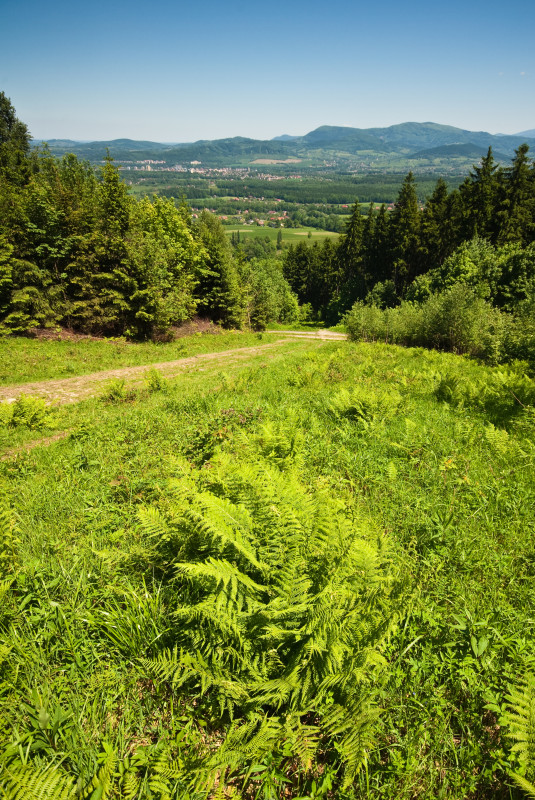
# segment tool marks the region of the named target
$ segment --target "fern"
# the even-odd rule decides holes
[[[167,514],[139,514],[147,531],[176,529],[176,557],[173,563],[182,599],[174,614],[177,644],[154,659],[143,659],[140,664],[157,681],[170,684],[174,692],[196,693],[210,704],[215,719],[219,718],[218,746],[197,771],[194,783],[208,792],[233,783],[248,764],[260,763],[266,753],[291,753],[305,771],[311,768],[319,742],[338,750],[345,765],[346,780],[350,782],[367,756],[377,715],[372,700],[374,679],[385,663],[380,652],[394,617],[389,598],[389,579],[385,570],[386,554],[372,542],[368,532],[351,521],[342,505],[322,493],[307,490],[287,463],[282,471],[267,460],[239,463],[222,453],[212,459],[210,472],[198,471],[196,488],[170,499]],[[165,548],[165,538],[155,535],[156,545]]]
[[[88,796],[88,800],[108,800],[111,796],[116,784],[116,770],[118,763],[118,758],[117,753],[111,745],[104,743],[104,751],[101,755],[101,767],[93,779],[91,788],[93,792]]]
[[[73,800],[77,796],[73,780],[63,774],[57,769],[53,767],[38,769],[32,766],[19,763],[14,763],[0,769],[0,800]]]
[[[504,722],[508,726],[510,735],[515,742],[512,747],[512,751],[518,759],[522,774],[512,772],[512,776],[520,787],[531,797],[535,797],[535,772],[535,676],[530,674],[519,686],[514,688],[506,698],[510,707],[504,716]]]

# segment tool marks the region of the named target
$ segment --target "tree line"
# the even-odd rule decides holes
[[[280,262],[272,259],[255,268],[253,262],[236,256],[217,217],[203,211],[195,221],[186,202],[156,197],[133,200],[110,157],[98,171],[71,154],[56,159],[47,149],[31,150],[28,127],[17,118],[14,107],[4,93],[0,93],[0,328],[3,333],[25,333],[34,328],[63,326],[87,333],[142,338],[164,336],[170,327],[199,314],[231,328],[248,323],[258,325],[296,313],[297,302],[282,274]]]
[[[462,278],[479,286],[496,305],[509,308],[535,291],[535,165],[528,155],[529,147],[525,144],[518,148],[510,167],[503,168],[495,162],[491,149],[458,188],[449,192],[444,180],[440,178],[424,207],[419,204],[414,176],[411,172],[405,177],[392,210],[370,204],[367,214],[361,214],[357,201],[337,246],[330,242],[310,246],[305,242],[290,247],[285,254],[284,273],[301,303],[309,303],[317,315],[328,322],[336,322],[357,300],[383,308],[395,306],[403,300],[420,300]]]

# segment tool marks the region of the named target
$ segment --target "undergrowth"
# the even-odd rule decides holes
[[[3,491],[0,518],[0,783],[4,798],[239,798],[453,798],[521,798],[535,779],[532,675],[535,671],[533,576],[535,421],[533,383],[517,371],[484,367],[459,356],[383,345],[316,343],[268,363],[192,375],[162,384],[155,374],[130,402],[92,402],[71,410],[72,435],[57,444],[0,462]]]

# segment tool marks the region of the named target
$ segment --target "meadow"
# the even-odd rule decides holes
[[[522,714],[534,697],[522,686],[535,666],[533,578],[535,417],[528,396],[533,384],[502,369],[482,366],[461,356],[375,343],[300,341],[255,354],[246,362],[195,369],[171,380],[148,369],[144,387],[107,385],[99,396],[59,410],[45,410],[32,428],[23,414],[5,425],[4,448],[21,430],[30,442],[69,425],[66,438],[0,460],[2,488],[0,654],[0,781],[4,798],[123,798],[127,799],[280,798],[522,798],[512,773],[534,780],[530,747],[515,749],[513,736],[532,731]]]
[[[282,234],[282,243],[296,243],[305,239],[320,240],[333,237],[337,239],[339,234],[330,231],[320,230],[308,227],[292,228],[276,228],[265,226],[225,225],[224,228],[225,233],[230,236],[234,233],[239,233],[241,238],[262,238],[274,243],[276,242],[280,230]]]
[[[170,361],[186,357],[259,343],[257,334],[238,331],[225,331],[213,326],[209,333],[199,332],[167,342],[151,342],[132,343],[123,337],[113,338],[50,338],[45,340],[20,337],[0,338],[0,386],[50,379],[58,379],[110,369]],[[266,332],[265,341],[271,340]]]

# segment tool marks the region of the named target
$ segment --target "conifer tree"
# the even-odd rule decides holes
[[[243,312],[243,299],[239,284],[239,277],[231,246],[217,217],[207,211],[202,211],[195,228],[195,236],[203,246],[207,254],[205,260],[199,267],[195,294],[198,301],[198,311],[216,321],[230,327],[241,327]]]
[[[395,204],[390,216],[389,227],[390,250],[392,261],[392,277],[399,295],[403,294],[404,288],[418,275],[419,256],[420,214],[413,173],[409,172],[403,182]]]
[[[375,222],[372,240],[368,249],[367,257],[370,286],[379,281],[383,281],[391,277],[392,273],[389,234],[389,219],[384,202],[380,207]]]
[[[500,229],[498,235],[499,244],[511,242],[527,245],[535,239],[535,165],[528,156],[529,146],[523,143],[516,151],[512,166],[504,171],[504,195],[499,213],[500,221]]]
[[[0,178],[10,184],[21,187],[27,183],[30,173],[30,162],[29,158],[30,144],[30,136],[27,126],[16,117],[15,109],[4,92],[0,92]]]
[[[364,219],[360,212],[358,200],[356,200],[351,210],[351,214],[341,238],[338,253],[340,276],[340,292],[342,300],[342,304],[349,308],[355,300],[364,298],[366,294],[366,282],[364,270],[363,254]]]
[[[433,192],[426,204],[421,218],[420,239],[420,273],[426,272],[442,264],[444,260],[452,251],[451,239],[448,235],[448,194],[447,185],[441,177],[437,182]]]
[[[468,239],[478,236],[486,239],[495,244],[499,233],[499,220],[498,213],[501,197],[502,172],[499,166],[495,162],[491,147],[489,147],[487,155],[483,157],[479,166],[475,166],[468,178],[464,181],[459,190],[462,198],[464,215],[463,238]]]

